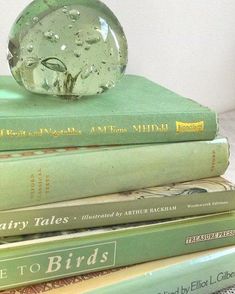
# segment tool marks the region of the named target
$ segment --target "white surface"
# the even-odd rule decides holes
[[[235,108],[235,0],[229,0],[107,0],[103,0],[115,12],[122,24],[128,37],[130,53],[128,72],[136,74],[144,75],[161,84],[179,93],[211,107],[218,111],[223,111]],[[0,14],[0,74],[9,74],[6,59],[7,36],[12,23],[20,12],[32,0],[0,0],[1,7]]]

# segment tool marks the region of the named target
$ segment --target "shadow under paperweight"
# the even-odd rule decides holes
[[[116,17],[106,5],[97,0],[35,0],[29,4],[14,23],[10,33],[8,59],[11,71],[13,76],[17,82],[31,92],[42,94],[56,95],[61,96],[83,96],[99,94],[115,86],[124,73],[127,63],[128,57],[127,40],[121,25]]]

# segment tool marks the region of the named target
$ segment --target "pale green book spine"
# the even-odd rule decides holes
[[[41,204],[107,194],[156,186],[217,176],[223,174],[228,166],[229,150],[227,140],[222,138],[211,141],[204,141],[181,143],[125,146],[117,147],[76,149],[60,150],[47,150],[4,153],[0,153],[0,184],[2,197],[0,206],[1,210]]]
[[[19,288],[2,291],[1,294],[15,294],[30,293],[37,294],[41,293],[58,294],[85,294],[122,293],[130,293],[131,289],[135,293],[154,294],[168,291],[168,293],[181,293],[183,289],[189,289],[188,293],[206,294],[221,290],[235,283],[234,265],[235,251],[235,245],[227,247],[199,252],[166,259],[149,262],[131,266],[112,269],[66,278],[55,281],[51,281]],[[226,294],[230,293],[228,290],[220,293]],[[202,283],[204,287],[199,287]],[[230,287],[231,294],[233,293]]]
[[[39,117],[8,118],[4,119],[0,117],[1,124],[0,129],[0,151],[11,150],[20,150],[44,148],[61,148],[69,146],[94,146],[138,144],[178,142],[204,140],[211,140],[215,138],[218,129],[216,113],[211,112],[207,113],[182,113],[184,112],[170,113],[162,114],[130,114],[102,116],[80,117],[79,116],[67,117],[60,116],[56,117]],[[23,127],[18,128],[19,125]]]
[[[145,272],[142,274],[130,279],[127,277],[121,281],[109,286],[100,288],[96,290],[86,291],[87,294],[121,294],[119,293],[126,294],[132,293],[139,294],[205,294],[211,293],[210,294],[235,284],[235,269],[234,265],[235,257],[235,247],[230,247],[217,252],[205,255],[198,258],[193,258],[181,263],[163,268]],[[66,292],[66,287],[64,293],[75,294],[75,292],[70,291]],[[56,291],[52,292],[55,294]]]
[[[178,184],[139,190],[131,192],[100,196],[81,199],[19,209],[0,211],[0,236],[9,236],[47,232],[107,226],[121,224],[165,219],[209,214],[235,210],[235,186],[221,177],[212,178]]]
[[[68,234],[56,235],[49,237],[45,237],[38,235],[29,238],[23,237],[17,237],[14,243],[14,238],[3,238],[0,248],[0,289],[14,288],[19,286],[53,280],[85,273],[123,266],[130,265],[201,251],[235,244],[235,213],[224,213],[222,214],[191,218],[159,223],[154,223],[138,225],[110,227],[106,229],[82,231]]]
[[[112,145],[173,142],[204,140],[211,140],[215,138],[218,129],[217,114],[213,111],[189,99],[183,97],[161,86],[142,77],[130,75],[125,75],[121,81],[112,89],[104,94],[81,99],[77,101],[71,101],[50,96],[41,97],[24,90],[10,77],[0,77],[0,150],[20,150],[44,148],[54,148],[71,146]]]

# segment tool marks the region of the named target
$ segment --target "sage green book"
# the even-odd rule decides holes
[[[132,266],[102,271],[51,281],[10,290],[2,291],[1,294],[19,294],[28,293],[37,294],[41,293],[56,294],[103,294],[107,293],[128,294],[132,291],[136,294],[154,294],[179,293],[212,294],[212,292],[220,290],[235,283],[234,263],[235,255],[235,246],[228,247],[179,256]]]
[[[170,185],[108,195],[55,203],[18,209],[0,211],[0,236],[9,236],[47,232],[89,228],[106,226],[129,223],[148,221],[209,214],[235,210],[235,185],[220,177],[216,177]]]
[[[165,144],[149,144],[105,147],[83,148],[52,149],[16,152],[0,152],[0,178],[1,196],[0,210],[30,206],[89,197],[164,185],[180,182],[218,176],[223,174],[228,167],[229,149],[227,139],[219,138],[212,141],[200,141]]]
[[[131,265],[210,249],[218,248],[235,244],[235,212],[226,213],[216,214],[191,218],[178,219],[169,221],[144,223],[139,224],[116,226],[98,229],[83,230],[70,232],[40,234],[24,236],[1,238],[0,253],[0,289],[14,288],[23,285],[36,283],[53,280],[85,273]]]
[[[235,284],[235,271],[234,267],[235,253],[235,246],[205,251],[197,253],[150,262],[121,269],[114,272],[101,274],[97,277],[91,278],[85,276],[84,279],[79,282],[52,290],[47,293],[51,294],[111,294],[127,294],[131,293],[140,294],[178,294],[182,293],[193,294],[212,294],[212,292],[217,291]],[[15,294],[14,292],[9,294]]]
[[[130,144],[189,141],[196,140],[210,140],[215,138],[217,131],[217,116],[215,112],[189,99],[183,97],[143,77],[126,75],[115,88],[101,95],[81,99],[77,101],[69,101],[56,97],[36,95],[21,89],[11,77],[0,77],[0,150],[19,150],[55,147],[103,145]]]

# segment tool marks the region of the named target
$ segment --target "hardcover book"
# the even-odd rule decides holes
[[[151,187],[218,176],[224,174],[228,166],[229,148],[227,140],[223,138],[219,138],[212,141],[201,141],[164,144],[149,144],[105,147],[54,149],[45,149],[32,151],[4,152],[0,153],[0,175],[1,199],[0,210],[29,206],[101,195]]]
[[[235,254],[235,246],[223,248],[211,250],[207,250],[203,252],[180,256],[133,266],[98,272],[47,282],[22,288],[1,291],[2,294],[37,294],[41,293],[58,294],[86,294],[125,293],[129,294],[132,291],[137,294],[176,293],[183,293],[210,294],[221,289],[229,286],[235,282],[234,262]]]
[[[201,215],[226,211],[235,210],[235,185],[220,177],[211,178],[158,187],[142,189],[141,190],[75,200],[71,201],[66,201],[50,204],[19,209],[0,211],[0,236],[5,236],[22,235],[45,232],[97,227],[121,224],[166,219],[180,217]]]
[[[235,214],[231,212],[218,214],[160,222],[154,222],[131,225],[126,225],[104,228],[96,230],[83,230],[75,232],[54,233],[48,234],[11,237],[1,239],[0,252],[0,290],[15,288],[19,286],[54,280],[79,274],[95,272],[100,270],[116,268],[186,254],[235,244]]]
[[[217,131],[217,116],[215,112],[191,100],[181,96],[140,76],[126,75],[115,88],[99,96],[88,97],[77,101],[69,101],[56,97],[35,95],[20,88],[11,77],[0,77],[0,150],[10,150],[76,146],[127,144],[188,141],[197,140],[210,140],[215,138]]]

